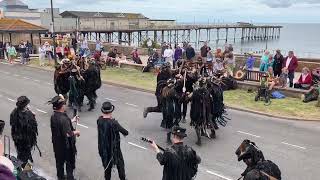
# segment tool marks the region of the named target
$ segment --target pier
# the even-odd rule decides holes
[[[232,24],[228,25],[178,25],[170,27],[149,27],[141,29],[137,28],[123,29],[107,29],[99,28],[81,29],[77,31],[90,41],[100,40],[102,42],[141,46],[140,45],[149,38],[156,42],[166,42],[172,44],[177,44],[185,42],[190,43],[196,48],[200,46],[202,42],[214,43],[218,44],[219,42],[230,43],[240,40],[241,42],[248,41],[260,40],[279,39],[282,26],[263,25],[241,24]],[[67,32],[59,32],[63,34]]]

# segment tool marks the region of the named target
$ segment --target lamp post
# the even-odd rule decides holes
[[[51,6],[51,15],[52,21],[51,23],[52,27],[51,31],[52,29],[52,33],[53,47],[53,56],[55,64],[56,65],[58,64],[56,56],[56,49],[55,34],[54,20],[53,5],[53,0],[50,0]]]

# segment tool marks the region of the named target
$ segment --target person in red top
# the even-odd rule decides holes
[[[66,58],[71,54],[70,51],[69,45],[66,45],[64,48],[64,55]]]
[[[288,70],[288,76],[290,84],[289,87],[293,87],[294,74],[296,69],[298,66],[298,62],[296,56],[294,56],[294,52],[293,51],[289,51],[288,55],[283,62],[283,69],[285,66]]]
[[[306,67],[305,67],[302,69],[302,73],[297,83],[294,84],[294,88],[304,89],[309,90],[312,84],[312,75],[310,74],[310,70]]]

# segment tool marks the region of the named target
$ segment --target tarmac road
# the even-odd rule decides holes
[[[196,137],[194,130],[189,127],[189,122],[181,125],[188,128],[188,136],[185,140],[186,144],[190,145],[195,149],[202,159],[196,179],[203,180],[236,180],[246,167],[242,162],[238,162],[234,152],[243,139],[249,139],[255,142],[264,153],[266,159],[270,159],[280,166],[283,179],[294,180],[313,180],[320,176],[320,144],[318,137],[320,130],[320,123],[314,122],[307,122],[289,121],[250,114],[238,111],[228,110],[228,117],[232,119],[225,128],[221,128],[217,132],[217,139],[213,140],[203,138],[203,145],[199,147],[195,145]],[[149,144],[139,141],[142,136],[153,139],[159,144],[166,148],[166,131],[160,128],[161,114],[149,114],[145,120],[142,116],[144,107],[156,105],[156,101],[153,94],[135,91],[107,85],[103,85],[98,92],[97,109],[93,112],[87,112],[85,106],[80,114],[80,123],[77,128],[81,131],[81,135],[77,140],[77,146],[78,150],[76,176],[82,180],[103,180],[103,170],[97,147],[97,138],[96,121],[100,113],[101,104],[109,99],[115,106],[114,116],[129,132],[129,136],[122,139],[121,146],[125,161],[127,176],[129,180],[162,180],[162,168],[156,160],[156,155],[150,148]],[[55,95],[53,88],[53,73],[17,65],[0,64],[0,118],[6,121],[6,127],[4,133],[10,135],[9,115],[15,106],[16,98],[22,95],[27,95],[31,100],[31,108],[36,114],[39,126],[38,144],[44,157],[40,158],[37,150],[33,154],[35,161],[34,165],[37,171],[49,179],[55,179],[55,161],[51,141],[50,118],[52,111],[51,106],[45,103]],[[118,179],[116,169],[113,173],[113,179]]]

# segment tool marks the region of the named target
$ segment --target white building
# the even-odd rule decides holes
[[[3,17],[13,19],[20,19],[33,24],[38,25],[40,26],[41,24],[40,11],[39,13],[38,9],[29,9],[28,5],[19,0],[2,0],[0,3],[0,17]]]

